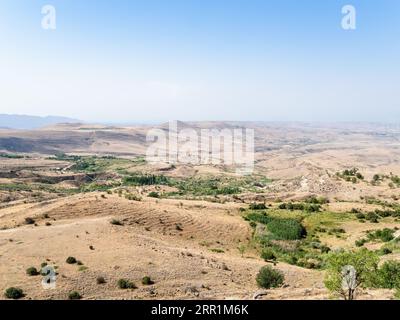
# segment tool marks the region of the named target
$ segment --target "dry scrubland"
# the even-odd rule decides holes
[[[344,125],[276,124],[247,123],[256,131],[256,162],[254,175],[246,177],[236,177],[234,168],[226,166],[150,165],[143,158],[146,148],[146,127],[108,127],[89,125],[62,125],[31,131],[0,130],[0,288],[2,292],[10,287],[21,288],[25,295],[22,299],[64,299],[81,297],[85,299],[226,299],[328,299],[331,295],[325,287],[326,257],[336,250],[368,249],[379,257],[381,266],[386,260],[400,260],[399,228],[400,196],[399,129],[391,126],[350,124]],[[259,269],[267,264],[284,273],[284,283],[268,290],[259,290],[256,279]],[[33,267],[38,270],[45,264],[54,266],[58,274],[55,290],[43,290],[41,283],[43,276],[27,269]],[[357,299],[393,299],[396,290],[381,287],[360,289]],[[243,125],[239,123],[191,123],[196,127],[234,128]]]

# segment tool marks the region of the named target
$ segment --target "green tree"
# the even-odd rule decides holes
[[[354,300],[356,292],[359,287],[373,287],[376,282],[375,278],[377,273],[379,258],[377,254],[364,248],[357,251],[349,251],[333,252],[328,255],[327,260],[327,270],[326,277],[324,282],[326,287],[330,292],[347,300]]]
[[[389,260],[384,263],[380,268],[378,273],[379,277],[379,286],[383,288],[393,289],[394,288],[400,288],[400,263],[399,261]]]

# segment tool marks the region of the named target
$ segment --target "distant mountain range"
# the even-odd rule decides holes
[[[50,116],[43,117],[26,115],[18,115],[0,114],[0,128],[21,129],[29,130],[30,129],[35,129],[46,126],[53,125],[59,123],[74,123],[81,122],[80,120],[69,118],[68,117]]]

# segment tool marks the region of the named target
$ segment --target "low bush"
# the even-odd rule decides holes
[[[385,228],[381,230],[377,230],[373,232],[368,233],[367,237],[368,237],[369,240],[380,240],[384,242],[388,242],[394,239],[394,234],[395,230],[387,228]]]
[[[347,232],[342,228],[332,228],[331,231],[333,233],[341,233],[343,234]]]
[[[273,218],[272,218],[266,214],[260,213],[249,213],[245,218],[246,220],[260,223],[265,224],[267,224],[273,220]]]
[[[149,193],[148,196],[149,197],[156,198],[160,198],[160,196],[158,192],[153,191]]]
[[[262,250],[261,257],[261,258],[265,260],[266,261],[275,261],[277,257],[276,256],[274,250],[270,248],[265,248]]]
[[[394,252],[390,249],[386,247],[379,249],[377,253],[380,255],[387,255],[392,253]]]
[[[280,210],[281,209],[284,209],[293,211],[294,210],[298,210],[310,212],[319,212],[321,208],[320,204],[308,203],[294,203],[290,202],[288,203],[283,203],[278,206]]]
[[[119,279],[117,283],[118,287],[121,289],[135,289],[136,287],[136,285],[132,282],[126,279]]]
[[[372,212],[368,212],[365,218],[365,219],[373,223],[378,223],[379,221],[378,222],[379,217],[376,213]]]
[[[266,266],[262,267],[257,275],[256,280],[258,286],[266,289],[275,288],[282,286],[284,281],[284,277],[283,273],[269,266]]]
[[[34,219],[30,217],[26,217],[25,220],[25,224],[29,224],[28,225],[36,223],[35,222],[35,220]]]
[[[361,220],[366,218],[366,215],[362,213],[358,212],[360,213],[356,213],[356,218]]]
[[[24,295],[23,290],[19,288],[13,287],[9,287],[11,288],[6,289],[4,294],[6,298],[11,299],[19,299],[23,297]]]
[[[74,264],[78,262],[77,261],[75,257],[70,256],[70,258],[69,256],[66,260],[66,263],[70,264]]]
[[[304,200],[304,202],[314,204],[324,204],[329,203],[329,199],[328,199],[325,197],[317,197],[313,196],[311,197],[310,197]]]
[[[357,240],[356,239],[355,244],[357,247],[361,247],[366,243],[369,241],[366,239],[359,239],[361,240]]]
[[[390,289],[396,288],[400,288],[400,262],[398,261],[389,260],[389,261],[384,262],[382,266],[378,269],[379,283],[380,287]]]
[[[142,278],[142,284],[145,285],[150,285],[154,284],[154,283],[149,276],[146,276]]]
[[[267,209],[267,208],[264,203],[252,203],[249,205],[249,209],[254,210],[262,210]]]
[[[68,296],[69,300],[80,300],[82,297],[79,292],[75,291],[71,292],[70,292]]]
[[[35,276],[40,274],[39,273],[38,270],[34,267],[31,267],[26,270],[27,275],[31,276]]]
[[[120,220],[114,219],[113,219],[109,222],[113,225],[122,226],[123,224]]]
[[[105,278],[101,276],[99,277],[97,277],[96,282],[98,284],[105,284],[106,282]]]

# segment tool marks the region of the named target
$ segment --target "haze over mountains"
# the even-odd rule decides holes
[[[27,130],[32,129],[36,129],[42,127],[59,123],[71,123],[82,122],[79,120],[66,117],[54,116],[48,116],[44,117],[25,115],[0,114],[0,128],[23,129]]]

